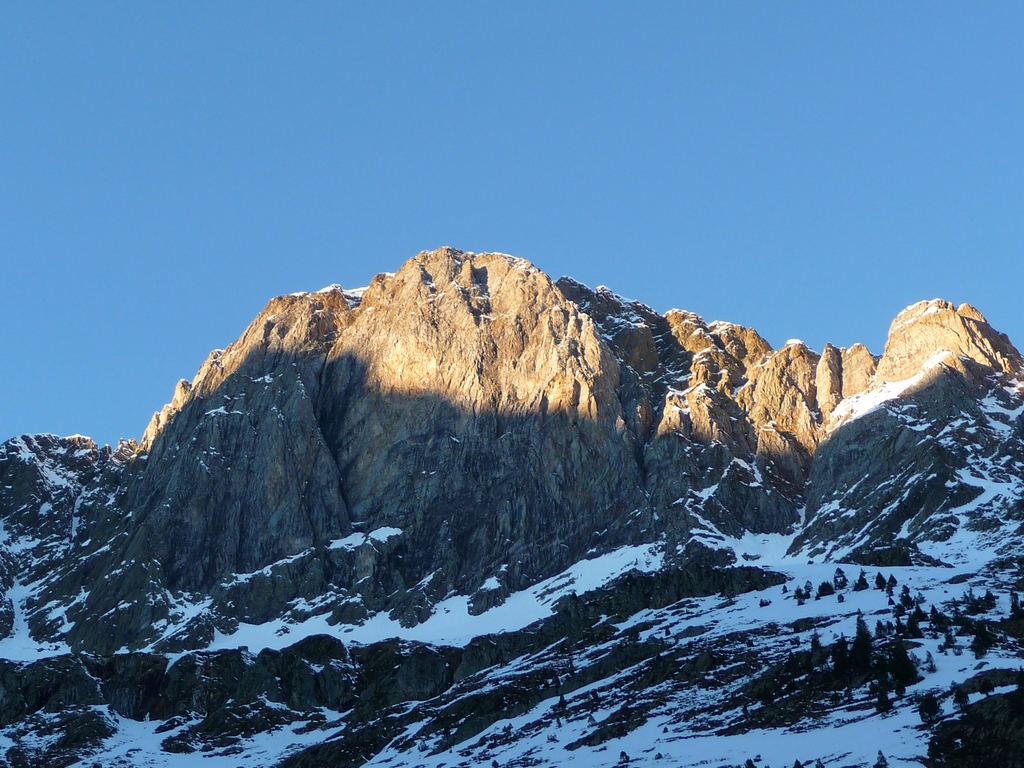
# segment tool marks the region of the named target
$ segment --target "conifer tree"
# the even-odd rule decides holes
[[[954,704],[958,710],[962,711],[966,709],[969,704],[969,696],[964,688],[955,684],[952,685],[952,695]]]
[[[850,668],[848,642],[844,636],[841,636],[832,646],[833,675],[838,683],[845,686],[849,680],[850,674]]]
[[[987,624],[983,621],[979,621],[976,626],[975,635],[971,643],[971,649],[977,658],[982,658],[995,643],[995,639],[988,629]]]
[[[887,688],[883,687],[879,687],[875,702],[876,710],[880,713],[885,713],[892,710],[892,702],[889,696]]]
[[[837,568],[834,574],[833,581],[833,585],[836,590],[845,589],[849,583],[844,571],[841,568]]]
[[[902,640],[897,638],[890,647],[889,656],[889,671],[893,679],[905,686],[915,683],[919,678],[916,666],[910,656]]]
[[[910,616],[906,623],[906,636],[912,639],[924,638],[925,634],[921,627],[921,619],[919,616],[919,611],[915,610]],[[920,615],[924,615],[923,611]]]
[[[819,633],[815,629],[810,639],[810,649],[812,658],[820,657],[822,650],[822,646]]]
[[[900,594],[900,604],[908,611],[914,608],[915,604],[913,596],[912,596],[908,585],[904,584]]]
[[[858,610],[855,635],[850,652],[850,663],[851,671],[856,675],[862,675],[868,673],[871,667],[872,645],[872,639],[862,613]]]
[[[923,696],[918,706],[918,712],[922,722],[926,725],[930,725],[938,719],[941,713],[941,704],[936,696],[932,693],[928,693]]]

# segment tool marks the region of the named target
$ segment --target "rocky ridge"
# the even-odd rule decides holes
[[[275,298],[234,344],[212,353],[191,382],[180,381],[169,404],[154,416],[141,441],[101,450],[85,437],[24,436],[0,447],[1,586],[0,647],[100,654],[106,664],[243,644],[248,636],[283,650],[292,636],[321,631],[343,637],[427,636],[459,605],[468,626],[485,627],[510,598],[528,594],[547,611],[580,590],[578,567],[647,558],[646,572],[670,574],[710,568],[709,583],[724,584],[739,560],[766,562],[751,541],[780,541],[789,554],[772,566],[805,560],[893,567],[968,568],[982,551],[990,561],[1018,557],[1024,501],[1022,356],[975,308],[937,300],[914,305],[896,317],[881,357],[858,345],[815,352],[797,341],[775,350],[753,330],[676,310],[661,315],[643,304],[564,278],[555,282],[520,258],[443,249],[421,254],[360,291],[328,290]],[[269,710],[256,699],[285,695],[262,690],[244,706],[259,710],[257,733],[298,722],[335,699],[311,697]],[[615,592],[629,573],[616,565],[590,586]],[[135,718],[104,693],[89,705],[114,707],[120,718]],[[469,729],[436,742],[440,753],[469,737]],[[182,743],[224,750],[195,734]],[[441,695],[450,682],[431,684],[428,700]],[[640,600],[621,615],[653,610]],[[522,621],[500,636],[527,632]]]

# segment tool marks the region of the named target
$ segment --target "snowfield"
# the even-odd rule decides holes
[[[613,695],[602,698],[602,707],[576,718],[571,713],[596,690],[615,691],[618,679],[636,671],[627,670],[566,694],[564,704],[552,696],[520,716],[500,720],[467,741],[437,752],[402,749],[397,738],[366,765],[447,768],[458,765],[496,765],[652,766],[741,766],[749,758],[762,768],[821,763],[826,766],[871,766],[881,749],[891,766],[920,765],[929,735],[916,711],[916,699],[925,692],[946,693],[951,685],[984,670],[1020,668],[1021,656],[999,648],[978,660],[967,650],[942,650],[940,637],[918,640],[912,654],[921,661],[930,653],[936,668],[896,700],[892,712],[878,715],[863,689],[823,717],[803,719],[791,727],[759,729],[724,736],[700,718],[680,721],[679,712],[692,709],[702,696],[716,698],[721,690],[672,690],[648,720],[624,735],[593,746],[566,749],[612,715],[622,702]],[[782,659],[792,649],[809,647],[813,624],[826,646],[841,635],[853,638],[858,611],[870,625],[893,618],[885,591],[841,589],[842,603],[837,595],[797,602],[795,587],[833,580],[838,565],[785,556],[790,537],[749,535],[728,542],[742,561],[785,574],[787,584],[732,597],[715,596],[684,600],[662,609],[642,611],[614,627],[619,634],[640,627],[640,640],[656,635],[696,654],[710,642],[739,634],[754,636],[763,659]],[[380,614],[358,626],[329,626],[321,616],[295,625],[280,621],[242,628],[230,635],[219,635],[210,650],[248,646],[250,651],[287,646],[306,636],[326,632],[352,644],[369,644],[393,637],[441,645],[463,645],[477,635],[518,630],[547,616],[560,597],[597,588],[630,571],[653,572],[664,565],[658,547],[629,547],[579,564],[477,616],[469,615],[467,597],[454,597],[439,604],[431,619],[408,629]],[[137,722],[103,711],[117,733],[76,765],[131,766],[270,766],[296,751],[342,732],[344,728],[306,730],[302,721],[251,737],[239,749],[183,754],[166,753],[160,744],[190,723],[168,730],[161,722]],[[943,544],[943,555],[955,548],[973,553],[952,567],[866,568],[870,583],[878,571],[909,588],[925,608],[993,589],[998,601],[994,613],[1006,613],[1008,593],[984,570],[993,549],[978,549],[978,537]],[[67,649],[32,645],[21,623],[12,637],[0,643],[0,654],[22,662]],[[527,658],[486,672],[487,685],[519,673]],[[857,566],[843,565],[851,586],[861,570]],[[577,667],[587,666],[589,651],[572,659]],[[8,735],[0,734],[0,750],[15,743]],[[329,722],[345,713],[323,712]],[[793,630],[793,623],[803,620],[804,630]],[[416,726],[404,735],[415,738]]]

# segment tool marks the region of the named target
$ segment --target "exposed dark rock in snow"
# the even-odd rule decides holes
[[[881,713],[911,711],[897,692],[894,705],[885,660],[838,692],[822,651],[795,651],[820,626],[834,654],[861,609],[874,612],[888,648],[898,639],[938,654],[963,650],[937,617],[924,636],[909,627],[917,596],[849,587],[832,572],[842,563],[851,585],[859,568],[894,570],[942,606],[953,584],[1016,590],[1024,511],[1024,364],[1018,351],[972,307],[937,300],[914,305],[897,316],[880,359],[861,345],[815,352],[796,340],[775,351],[754,330],[676,310],[665,313],[564,277],[555,282],[521,258],[444,249],[425,252],[361,290],[330,289],[274,298],[236,342],[211,354],[192,381],[181,381],[141,438],[104,450],[83,437],[23,436],[0,445],[0,755],[9,765],[70,764],[96,754],[112,764],[133,727],[164,755],[249,754],[264,735],[275,745],[261,760],[297,766],[385,762],[548,764],[583,749],[598,764],[616,765],[611,745],[655,742],[669,755],[674,732],[742,740],[751,727],[786,727],[870,704]],[[954,625],[989,644],[985,622],[953,608]],[[1014,648],[1016,634],[995,628],[992,642]],[[786,759],[823,758],[834,753],[809,750]]]

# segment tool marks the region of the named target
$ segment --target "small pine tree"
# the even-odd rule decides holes
[[[892,710],[892,703],[886,687],[879,687],[875,704],[876,710],[880,713],[885,713]]]
[[[1010,619],[1017,619],[1024,618],[1024,611],[1022,609],[1019,597],[1016,592],[1011,592],[1011,596]]]
[[[911,610],[916,606],[908,585],[904,584],[900,594],[900,603],[907,611]]]
[[[845,687],[850,678],[850,667],[848,643],[844,636],[842,636],[831,646],[831,652],[833,667],[833,674],[837,683]]]
[[[941,716],[941,704],[938,698],[932,692],[924,695],[918,705],[918,712],[922,722],[926,725],[931,725]]]
[[[873,768],[888,768],[889,764],[886,758],[880,749],[878,752],[878,756],[874,765]]]
[[[917,682],[919,676],[916,667],[907,650],[902,640],[898,639],[890,646],[889,657],[889,671],[894,681],[906,686]]]
[[[958,642],[955,634],[951,628],[945,631],[944,636],[944,643],[945,647],[950,648],[957,646]]]
[[[979,621],[976,626],[974,638],[971,643],[970,648],[977,658],[982,658],[995,643],[995,639],[988,629],[987,624],[983,621]]]
[[[955,684],[952,685],[952,696],[954,705],[958,710],[963,711],[969,706],[969,696],[964,688]]]
[[[884,576],[879,571],[875,578],[875,588],[879,590],[885,590],[887,582]]]
[[[910,615],[906,628],[906,636],[913,639],[920,639],[924,637],[924,633],[920,626],[920,620],[918,616],[918,612],[915,612]]]
[[[812,662],[812,666],[816,666],[823,655],[823,649],[819,634],[816,629],[812,634],[810,640],[810,650]]]
[[[858,610],[856,625],[856,632],[850,652],[850,664],[853,674],[865,674],[871,670],[872,640],[862,613]]]
[[[819,584],[815,598],[817,599],[835,594],[835,591],[832,582],[824,581]]]
[[[848,585],[848,580],[846,574],[841,568],[837,568],[833,577],[833,585],[836,590],[845,589]]]
[[[931,652],[927,652],[923,667],[925,671],[929,674],[934,674],[937,670],[935,662]]]
[[[980,693],[987,697],[994,691],[995,687],[993,682],[990,678],[983,678],[978,685],[978,689]]]
[[[869,589],[868,581],[867,580],[865,571],[861,569],[860,573],[853,587],[853,591],[863,591]]]

